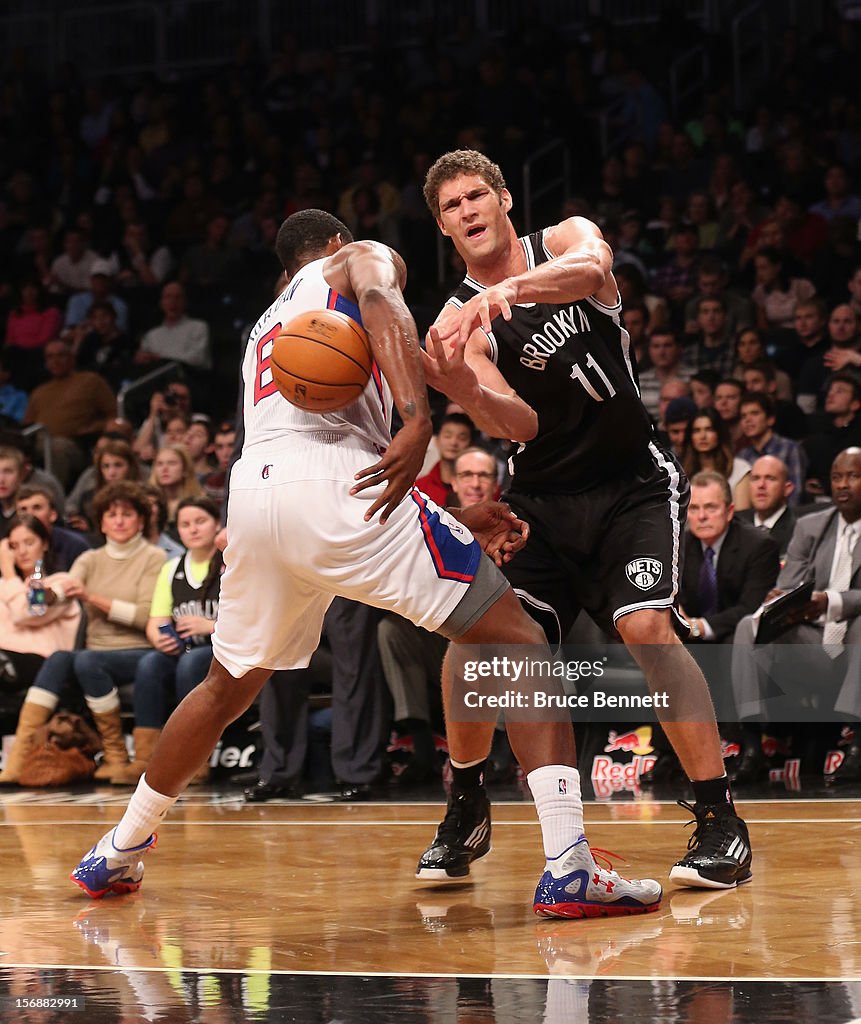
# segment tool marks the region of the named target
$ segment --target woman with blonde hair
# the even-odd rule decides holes
[[[163,496],[167,506],[167,530],[172,537],[179,539],[176,530],[176,517],[179,504],[183,499],[203,495],[203,490],[197,478],[189,451],[184,445],[178,444],[163,445],[158,451],[153,462],[149,483],[157,488]]]

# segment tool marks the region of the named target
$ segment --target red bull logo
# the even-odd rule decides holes
[[[769,783],[783,783],[788,790],[797,791],[801,790],[800,771],[800,766],[801,762],[800,758],[792,758],[787,759],[783,767],[779,769],[770,769],[769,774]]]
[[[642,755],[650,754],[653,750],[651,743],[652,730],[650,726],[642,726],[635,730],[623,733],[618,733],[612,730],[608,734],[608,741],[604,748],[604,753],[612,753],[617,751]]]
[[[729,742],[721,739],[721,752],[723,759],[740,756],[741,752],[741,747],[739,743],[735,742]]]
[[[639,777],[653,766],[656,759],[656,755],[635,755],[630,763],[621,763],[606,755],[595,755],[591,772],[591,780],[596,799],[609,799],[615,793],[623,791],[639,791]]]

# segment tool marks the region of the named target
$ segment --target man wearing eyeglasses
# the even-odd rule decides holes
[[[455,460],[453,477],[451,486],[460,508],[464,508],[498,497],[498,468],[495,458],[483,449],[474,447],[465,450]]]

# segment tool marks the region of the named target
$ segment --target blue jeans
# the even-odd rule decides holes
[[[147,648],[107,651],[91,650],[59,651],[49,656],[36,675],[33,685],[49,691],[59,696],[70,682],[76,681],[86,695],[95,698],[107,696],[118,684],[134,680],[138,662],[150,652],[151,648]]]
[[[151,650],[140,659],[135,675],[134,694],[135,726],[145,728],[162,728],[171,709],[181,702],[206,676],[212,657],[212,646],[207,644],[174,656]]]

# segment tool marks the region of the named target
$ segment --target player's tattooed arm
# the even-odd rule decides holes
[[[372,242],[359,242],[346,246],[338,252],[347,281],[347,294],[355,295],[370,342],[373,357],[388,382],[393,398],[404,424],[379,461],[358,473],[350,494],[357,495],[367,488],[385,483],[385,489],[372,503],[364,517],[367,522],[378,512],[383,523],[411,489],[420,470],[432,432],[426,384],[421,361],[421,349],[415,323],[404,301],[401,290],[406,276],[406,269],[400,256],[388,247]]]

